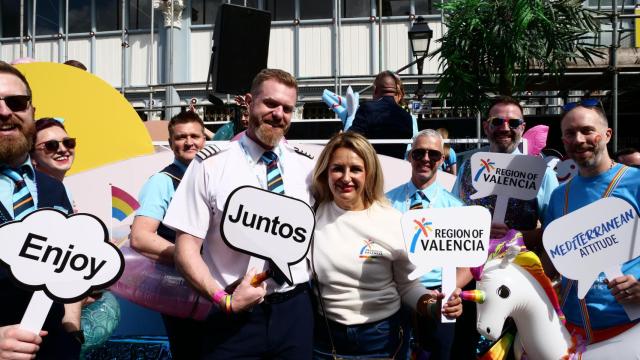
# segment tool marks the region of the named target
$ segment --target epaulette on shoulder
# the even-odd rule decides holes
[[[313,155],[312,155],[300,148],[296,146],[293,146],[294,152],[298,154],[306,157],[312,160],[314,159]]]
[[[213,156],[225,150],[214,144],[206,146],[199,151],[196,155],[200,160],[204,160]]]

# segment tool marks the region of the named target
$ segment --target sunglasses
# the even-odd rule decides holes
[[[56,140],[49,140],[41,143],[36,146],[43,145],[44,149],[48,151],[49,152],[54,152],[58,151],[61,142],[67,149],[71,150],[75,148],[76,146],[76,139],[74,138],[64,138],[64,139],[60,141]]]
[[[603,108],[601,101],[599,99],[591,98],[587,98],[576,102],[572,102],[568,103],[563,106],[563,110],[564,112],[568,112],[578,106],[587,107],[585,108],[598,107]]]
[[[12,96],[0,97],[0,100],[3,100],[8,108],[12,111],[17,112],[26,110],[29,104],[31,97],[27,95],[10,95]]]
[[[499,127],[503,126],[503,125],[506,121],[511,129],[515,129],[517,128],[524,123],[524,119],[513,118],[509,119],[498,117],[491,117],[487,119],[487,120],[492,127]]]
[[[429,149],[417,148],[419,149],[413,149],[411,152],[411,156],[412,160],[417,161],[424,159],[425,155],[427,155],[429,160],[429,161],[434,162],[434,163],[439,161],[442,157],[442,153],[441,152],[437,150]]]

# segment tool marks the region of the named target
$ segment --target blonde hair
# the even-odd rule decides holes
[[[443,151],[443,156],[447,159],[449,158],[450,150],[450,144],[447,142],[442,141],[443,147],[444,153]],[[448,139],[449,137],[449,133],[447,129],[443,128],[438,128],[436,131],[441,135],[442,139]]]
[[[384,194],[384,183],[382,169],[376,153],[374,149],[365,137],[355,132],[348,131],[337,134],[331,138],[324,148],[318,159],[312,175],[312,192],[318,205],[324,202],[333,200],[333,195],[330,190],[328,182],[328,169],[330,164],[331,158],[337,149],[342,148],[346,148],[353,151],[363,160],[366,173],[363,196],[363,202],[366,208],[370,207],[375,201],[384,204],[388,203]]]

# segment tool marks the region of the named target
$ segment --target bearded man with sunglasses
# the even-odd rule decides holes
[[[509,199],[508,206],[505,216],[504,223],[491,223],[490,239],[502,239],[510,229],[516,229],[522,233],[527,248],[539,254],[543,254],[541,222],[548,205],[553,190],[558,187],[558,183],[555,172],[550,168],[546,168],[539,191],[535,199],[529,200]],[[492,99],[488,111],[488,117],[482,124],[484,132],[489,142],[489,149],[480,149],[484,151],[517,155],[522,153],[518,147],[525,129],[525,125],[522,107],[516,99],[506,96],[499,96]],[[475,358],[477,341],[469,341],[469,339],[479,339],[479,335],[476,330],[476,312],[475,303],[465,302],[462,316],[458,320],[456,326],[456,339],[454,343],[454,358]],[[474,200],[469,197],[476,192],[472,184],[471,175],[470,156],[461,166],[452,193],[459,197],[466,205],[479,205],[488,209],[493,215],[497,196],[493,195]],[[457,279],[461,284],[467,284],[464,290],[474,289],[475,285],[470,272],[466,272],[467,279]],[[480,346],[481,353],[485,350],[485,346]]]
[[[7,63],[0,61],[0,224],[21,219],[38,208],[53,207],[72,213],[71,205],[61,182],[33,168],[29,154],[33,144],[35,132],[34,118],[35,108],[31,102],[31,89],[24,75]],[[41,332],[36,334],[20,329],[18,325],[25,311],[33,292],[20,289],[13,284],[4,268],[0,268],[0,359],[27,358],[34,354],[43,359],[75,359],[79,358],[80,344],[78,339],[63,328],[62,320],[65,310],[63,304],[53,303]]]
[[[640,213],[640,170],[617,163],[609,157],[607,146],[613,134],[599,100],[593,99],[585,99],[579,102],[565,105],[565,113],[561,121],[562,140],[567,154],[578,165],[578,174],[571,180],[563,184],[553,192],[548,210],[545,215],[545,226],[554,220],[570,212],[575,211],[604,197],[611,196],[623,199],[633,206],[636,213]],[[604,273],[600,273],[583,300],[577,298],[577,283],[562,277],[560,302],[567,321],[566,326],[574,334],[580,335],[588,344],[606,340],[640,323],[639,319],[631,321],[621,304],[640,304],[640,256],[621,265],[623,276],[607,279]]]
[[[437,172],[444,160],[444,154],[443,139],[440,133],[431,129],[426,129],[421,131],[413,138],[411,150],[408,155],[408,159],[411,164],[412,170],[410,181],[393,189],[386,194],[392,206],[403,213],[413,209],[461,207],[463,203],[456,197],[436,182]],[[414,336],[418,341],[420,347],[430,353],[430,359],[439,360],[449,360],[451,348],[453,340],[455,323],[440,323],[438,319],[432,319],[424,317],[420,317],[417,322]],[[420,281],[427,289],[441,291],[441,269],[437,268],[422,277]],[[458,272],[464,272],[466,268],[459,268]]]

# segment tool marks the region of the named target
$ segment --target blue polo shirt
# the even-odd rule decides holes
[[[136,216],[144,216],[162,221],[168,208],[170,202],[174,195],[175,191],[172,179],[167,175],[163,173],[156,173],[147,180],[139,194],[139,202],[140,206],[136,212]],[[175,158],[173,164],[178,166],[181,170],[186,171],[187,166]]]

